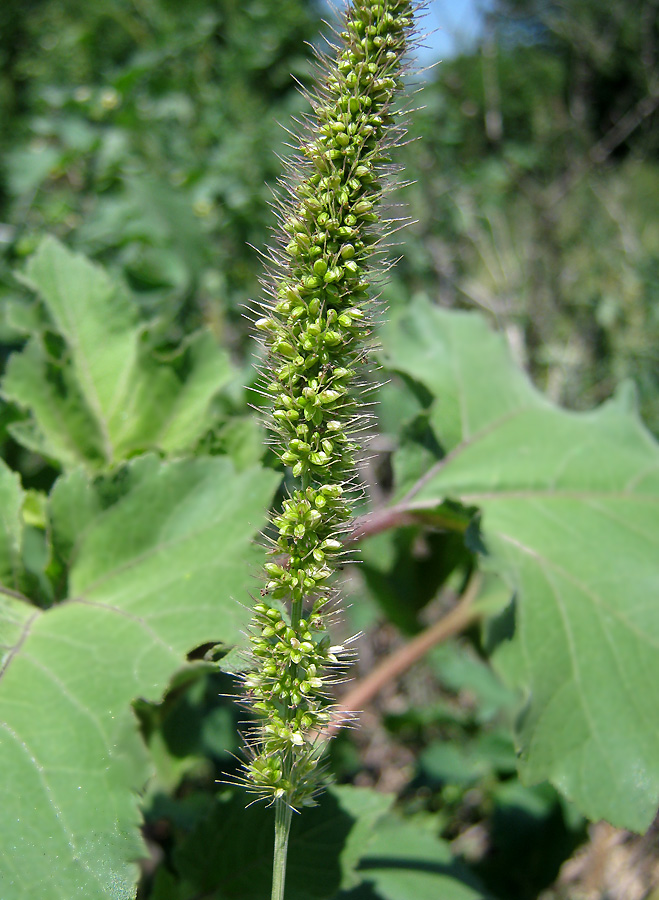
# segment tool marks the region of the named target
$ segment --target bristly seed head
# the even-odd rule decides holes
[[[245,780],[259,795],[297,807],[311,803],[320,786],[318,735],[330,721],[328,692],[344,648],[331,646],[326,624],[333,594],[328,582],[343,548],[341,539],[350,518],[349,487],[354,480],[354,457],[358,447],[351,436],[361,423],[354,389],[370,331],[368,311],[372,274],[369,264],[377,241],[387,138],[394,123],[392,108],[412,27],[411,0],[353,0],[347,13],[338,56],[315,97],[313,131],[301,144],[301,177],[289,190],[281,211],[285,258],[269,289],[273,301],[263,304],[265,314],[254,323],[268,351],[268,376],[263,388],[271,397],[271,425],[280,459],[299,483],[272,519],[275,535],[261,600],[253,609],[251,645],[254,667],[244,680],[247,698],[257,719],[248,739],[250,759],[245,768]]]

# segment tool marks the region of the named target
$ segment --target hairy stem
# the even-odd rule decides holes
[[[470,520],[468,516],[455,513],[438,512],[433,510],[411,509],[404,504],[395,506],[383,507],[358,517],[354,521],[347,542],[354,543],[392,529],[412,525],[418,525],[443,530],[465,532]]]
[[[330,734],[339,730],[350,718],[350,714],[362,709],[388,684],[397,679],[421,659],[436,645],[464,631],[480,618],[482,614],[473,604],[480,588],[482,579],[479,574],[474,574],[469,581],[465,590],[456,606],[436,622],[383,660],[363,679],[354,685],[342,698],[333,716],[333,720],[328,730]]]

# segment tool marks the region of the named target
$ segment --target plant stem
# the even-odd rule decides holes
[[[355,519],[346,543],[354,543],[392,529],[412,525],[426,526],[432,528],[464,533],[469,525],[470,517],[460,513],[448,513],[444,511],[428,510],[407,507],[404,503],[394,506],[386,506],[369,512]]]
[[[432,649],[436,645],[464,631],[482,616],[482,612],[473,605],[482,582],[480,574],[476,572],[471,578],[457,605],[440,619],[385,659],[362,680],[354,685],[339,702],[327,734],[336,733],[350,718],[350,714],[359,711],[369,702],[389,683],[398,678]]]
[[[299,625],[302,614],[303,608],[303,602],[301,598],[292,602],[291,607],[291,625],[295,630]]]
[[[284,900],[284,895],[288,844],[292,815],[292,809],[284,800],[280,799],[275,801],[276,816],[275,821],[275,835],[271,900]]]

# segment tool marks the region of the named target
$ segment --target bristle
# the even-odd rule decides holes
[[[375,383],[367,361],[377,344],[372,333],[380,287],[394,263],[386,256],[394,237],[409,220],[391,204],[385,216],[380,209],[400,171],[389,156],[404,140],[404,130],[395,122],[393,105],[410,45],[413,13],[419,6],[411,0],[353,0],[328,46],[330,53],[313,48],[319,81],[315,91],[300,87],[313,112],[298,121],[298,158],[284,163],[285,174],[272,203],[279,229],[264,259],[263,299],[251,304],[246,311],[268,356],[259,362],[255,392],[268,400],[267,423],[272,435],[271,447],[287,471],[287,491],[262,538],[267,557],[262,599],[254,605],[250,638],[252,666],[243,676],[244,701],[255,717],[244,738],[248,758],[243,777],[249,789],[271,802],[279,799],[292,808],[308,805],[322,785],[321,737],[331,722],[331,688],[342,681],[353,651],[331,646],[328,629],[338,610],[338,594],[330,583],[335,569],[354,556],[347,546],[352,529],[351,505],[365,495],[358,473],[359,440],[367,440],[373,417],[369,410]]]

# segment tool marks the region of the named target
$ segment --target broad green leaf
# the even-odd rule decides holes
[[[448,844],[435,838],[430,832],[412,823],[399,820],[391,816],[375,829],[373,839],[360,863],[358,872],[363,882],[374,887],[376,896],[382,900],[469,900],[484,900],[487,896],[477,884],[453,858]]]
[[[21,486],[19,476],[8,468],[4,462],[0,460],[0,584],[10,589],[17,590],[21,587],[22,564],[21,560],[23,532],[22,509],[24,501],[24,493]]]
[[[361,883],[362,879],[357,869],[361,859],[370,847],[373,835],[380,821],[392,806],[392,798],[369,789],[344,786],[333,788],[334,794],[338,797],[342,811],[353,818],[354,823],[340,852],[341,876],[340,885],[344,890]],[[312,836],[311,842],[316,843],[318,837]],[[300,832],[305,833],[306,829],[300,828]]]
[[[483,320],[473,315],[447,312],[431,306],[428,302],[420,301],[415,303],[409,314],[399,315],[384,332],[385,351],[395,369],[413,378],[428,389],[435,398],[431,421],[442,445],[448,450],[526,406],[549,406],[502,348],[500,339],[488,330]]]
[[[246,809],[247,798],[242,792],[220,801],[198,825],[175,855],[175,864],[185,886],[184,895],[210,894],[220,900],[260,900],[270,894],[273,848],[274,810],[257,803]],[[286,900],[331,900],[342,886],[351,886],[359,880],[354,869],[370,843],[374,826],[391,805],[391,798],[368,790],[349,787],[333,787],[319,798],[318,806],[305,809],[293,818],[289,843],[286,885]]]
[[[17,598],[5,595],[0,591],[0,622],[2,627],[0,631],[0,678],[6,665],[10,662],[19,646],[28,623],[38,615],[38,611],[28,602],[22,602]]]
[[[64,565],[70,567],[75,560],[78,546],[93,521],[100,513],[103,507],[99,491],[82,468],[76,468],[58,478],[51,490],[48,507],[53,555]],[[134,461],[130,469],[131,473],[137,465]]]
[[[460,866],[452,859],[448,845],[438,841],[430,834],[387,815],[392,799],[368,789],[344,786],[332,787],[320,797],[317,807],[304,810],[293,818],[289,846],[286,885],[286,900],[336,900],[340,897],[360,896],[360,888],[375,884],[378,888],[376,896],[382,900],[405,900],[444,897],[448,900],[482,900],[484,894],[471,885]],[[174,864],[180,879],[178,897],[207,896],[220,900],[261,900],[270,894],[272,862],[274,811],[260,804],[245,809],[245,797],[240,793],[219,800],[182,843],[174,856]]]
[[[31,419],[12,423],[8,428],[13,437],[25,447],[50,459],[54,459],[67,468],[86,463],[95,467],[100,466],[105,459],[102,436],[98,424],[86,405],[73,373],[67,368],[62,368],[48,359],[48,354],[39,337],[33,337],[23,351],[10,357],[2,383],[2,396],[31,411]]]
[[[517,593],[516,628],[512,642],[527,703],[519,734],[521,772],[528,783],[548,779],[576,803],[591,819],[605,818],[621,826],[643,831],[651,822],[659,799],[659,554],[659,449],[623,396],[590,413],[571,413],[556,407],[540,395],[511,362],[502,339],[492,334],[478,315],[443,311],[426,302],[415,304],[384,336],[391,367],[419,380],[436,397],[430,419],[447,456],[427,472],[403,501],[403,507],[431,510],[448,497],[482,510],[482,530],[492,566],[506,576]]]
[[[3,774],[0,790],[0,896],[5,900],[80,898],[87,900],[122,900],[134,897],[136,861],[144,852],[139,836],[136,792],[143,784],[149,771],[130,705],[138,697],[157,702],[188,651],[209,640],[235,642],[247,614],[244,608],[257,551],[251,544],[278,480],[274,473],[254,468],[237,476],[228,460],[220,458],[161,464],[152,458],[131,463],[124,481],[118,475],[95,482],[97,501],[87,498],[79,476],[70,475],[54,492],[52,526],[56,548],[73,550],[68,599],[43,612],[19,600],[4,598],[0,630],[7,655],[0,679],[0,764]],[[82,497],[85,509],[79,516],[74,502]],[[81,529],[78,542],[72,546],[74,529]]]
[[[232,375],[228,355],[218,347],[209,332],[197,334],[168,359],[159,359],[144,341],[144,324],[139,321],[136,303],[98,266],[46,237],[28,263],[25,279],[43,301],[60,344],[45,329],[32,337],[24,350],[11,356],[2,385],[3,396],[30,412],[29,420],[12,425],[12,435],[29,448],[70,468],[81,463],[93,469],[121,461],[145,450],[157,448],[172,456],[193,447],[209,426],[208,413],[211,400]]]
[[[178,355],[170,360],[167,364],[142,356],[133,373],[131,394],[126,399],[122,421],[117,423],[114,432],[115,454],[122,459],[148,447],[157,447],[169,455],[181,454],[194,446],[210,425],[208,411],[211,400],[221,387],[229,380],[231,373],[228,357],[219,348],[210,333],[201,332],[191,339]],[[184,377],[180,378],[176,368],[186,371]]]
[[[157,444],[168,454],[179,452],[194,444],[203,434],[208,425],[205,417],[211,400],[218,389],[231,376],[227,358],[220,354],[215,340],[209,332],[200,334],[189,349],[191,373],[169,407],[159,430]]]
[[[58,332],[64,339],[70,351],[73,372],[87,405],[100,429],[104,455],[108,462],[114,459],[113,432],[123,416],[125,404],[132,388],[131,377],[137,360],[140,333],[136,307],[123,289],[113,282],[105,272],[81,256],[71,253],[52,238],[46,238],[28,263],[26,274],[28,280],[44,301]]]

